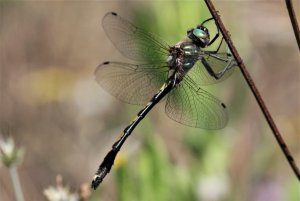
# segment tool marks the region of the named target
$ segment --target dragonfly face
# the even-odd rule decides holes
[[[203,25],[199,25],[195,28],[191,29],[187,31],[187,35],[193,42],[193,43],[202,48],[207,47],[210,41],[210,37],[208,29],[204,26]]]

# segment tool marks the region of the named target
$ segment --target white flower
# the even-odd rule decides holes
[[[12,155],[15,147],[13,139],[11,137],[5,140],[0,140],[0,146],[1,152],[5,155]]]
[[[60,175],[59,174],[56,178],[56,187],[51,186],[44,190],[44,194],[47,198],[50,201],[78,201],[80,200],[79,195],[77,192],[71,193],[68,187],[62,185],[62,176]]]
[[[78,194],[76,193],[70,193],[69,189],[65,187],[56,187],[50,186],[50,187],[44,190],[44,194],[47,198],[50,201],[79,201]]]
[[[1,136],[0,141],[0,159],[1,163],[8,167],[9,167],[20,162],[23,158],[24,152],[22,148],[19,148],[15,147],[15,144],[13,138],[10,137],[6,139],[3,139]]]

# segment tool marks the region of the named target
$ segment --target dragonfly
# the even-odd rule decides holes
[[[134,64],[122,62],[107,61],[99,65],[95,72],[95,78],[99,85],[109,93],[124,102],[132,104],[143,104],[146,106],[139,111],[134,119],[124,130],[120,138],[114,143],[96,172],[91,185],[93,189],[97,188],[111,169],[117,154],[126,140],[131,134],[134,129],[155,105],[163,100],[166,102],[165,107],[165,112],[172,120],[191,127],[209,129],[220,129],[226,126],[228,119],[228,114],[227,109],[224,103],[214,96],[200,87],[206,85],[214,84],[222,81],[232,74],[237,63],[228,49],[226,43],[221,36],[219,29],[216,24],[217,31],[211,40],[210,33],[205,24],[215,20],[211,17],[195,27],[188,30],[186,38],[171,47],[161,39],[153,34],[141,29],[114,12],[109,12],[103,17],[102,24],[104,30],[111,41],[124,57],[140,63]],[[215,50],[208,50],[218,39],[219,41]]]

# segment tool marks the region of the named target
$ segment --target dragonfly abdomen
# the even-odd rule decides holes
[[[172,89],[172,86],[169,84],[164,84],[161,88],[158,93],[156,93],[147,105],[141,110],[137,113],[137,115],[129,125],[124,129],[123,133],[124,133],[118,141],[116,141],[112,147],[114,149],[120,149],[120,148],[125,141],[126,139],[131,133],[134,129],[139,123],[147,114],[154,106],[156,104]]]

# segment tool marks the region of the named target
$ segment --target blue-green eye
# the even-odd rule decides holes
[[[200,29],[194,29],[193,32],[194,35],[199,38],[207,38],[207,33],[204,31]]]

